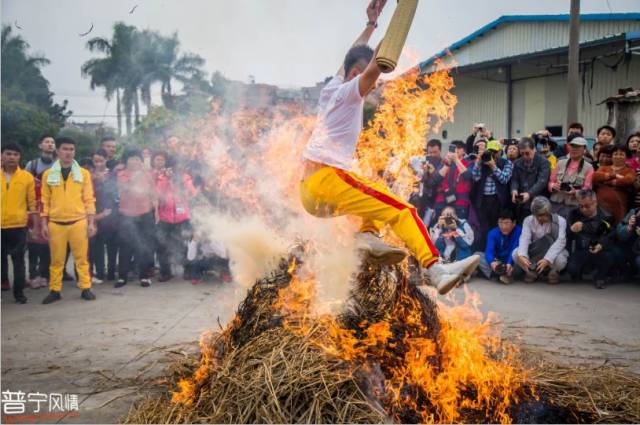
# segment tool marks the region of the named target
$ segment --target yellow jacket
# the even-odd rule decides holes
[[[57,186],[50,186],[47,181],[50,170],[47,170],[43,173],[41,190],[42,210],[41,217],[49,217],[50,221],[66,222],[79,220],[89,215],[95,214],[95,200],[90,172],[82,167],[82,182],[75,182],[71,173],[66,181],[61,178],[61,183]]]
[[[2,209],[1,216],[1,228],[4,229],[26,227],[28,222],[28,214],[37,212],[36,198],[35,193],[35,181],[32,174],[19,168],[16,171],[10,178],[9,184],[7,184],[4,171],[2,171],[2,194],[1,205]]]

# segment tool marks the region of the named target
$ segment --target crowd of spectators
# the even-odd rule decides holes
[[[74,260],[75,279],[81,289],[81,298],[93,301],[92,285],[111,281],[116,288],[123,287],[136,277],[142,287],[150,287],[154,276],[158,282],[169,282],[179,272],[194,284],[198,284],[206,271],[218,273],[226,283],[231,281],[225,249],[203,236],[194,234],[191,224],[191,209],[194,200],[202,191],[202,178],[193,175],[197,167],[187,167],[188,160],[166,150],[152,151],[148,148],[120,147],[112,136],[104,138],[99,149],[89,157],[76,160],[75,140],[45,135],[39,141],[40,156],[27,162],[24,168],[20,167],[22,153],[19,146],[10,142],[2,144],[2,291],[12,289],[16,303],[27,303],[24,288],[49,287],[49,292],[42,302],[47,304],[60,300],[63,282],[74,280],[73,274],[66,273],[70,254]],[[13,285],[9,282],[8,256],[13,260]],[[25,263],[28,255],[28,277]]]
[[[617,279],[633,279],[640,270],[640,132],[633,133],[625,140],[619,140],[613,127],[604,125],[598,129],[591,150],[582,123],[570,125],[566,139],[554,138],[547,129],[520,139],[495,140],[484,123],[475,124],[467,140],[453,140],[444,153],[441,140],[432,139],[427,142],[424,156],[413,158],[411,165],[418,178],[418,184],[410,199],[430,231],[431,236],[445,261],[461,260],[477,252],[483,255],[479,273],[485,277],[509,284],[521,276],[527,284],[542,279],[553,285],[564,279],[579,281],[590,275],[598,289]]]

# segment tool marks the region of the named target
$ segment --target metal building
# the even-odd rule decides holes
[[[452,72],[456,85],[454,92],[458,98],[455,114],[455,122],[446,124],[441,131],[445,140],[464,139],[470,134],[473,123],[482,122],[492,129],[496,138],[520,137],[545,128],[550,129],[555,137],[566,134],[566,82],[569,32],[569,15],[515,15],[500,17],[420,64],[421,71],[431,73],[440,64],[455,67]],[[599,126],[607,122],[608,110],[603,101],[618,93],[619,89],[631,87],[640,88],[640,13],[620,13],[616,14],[585,14],[580,16],[580,65],[581,93],[578,101],[580,122],[584,123],[586,135],[592,136]]]

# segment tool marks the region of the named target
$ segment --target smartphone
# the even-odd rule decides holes
[[[454,145],[450,145],[448,149],[449,152],[454,153],[456,152],[456,146]]]

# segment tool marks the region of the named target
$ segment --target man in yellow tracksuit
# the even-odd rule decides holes
[[[27,226],[29,214],[37,214],[35,194],[35,182],[32,174],[19,168],[21,153],[20,147],[13,143],[3,143],[1,150],[2,175],[1,220],[2,290],[9,290],[8,265],[7,257],[11,256],[13,265],[14,277],[13,293],[16,303],[24,304],[28,301],[23,292],[25,282],[25,257],[27,233]]]
[[[446,293],[471,275],[478,265],[481,257],[475,255],[456,263],[442,264],[439,260],[439,254],[430,239],[427,231],[413,206],[391,193],[385,186],[368,181],[351,172],[358,138],[362,129],[364,98],[375,85],[381,72],[376,63],[373,50],[366,45],[377,24],[377,19],[386,0],[372,0],[367,9],[368,20],[366,27],[347,54],[342,67],[321,93],[318,110],[318,121],[304,152],[305,168],[300,190],[303,207],[311,214],[322,217],[350,214],[359,216],[364,220],[357,238],[359,248],[370,258],[381,264],[392,264],[400,261],[407,255],[403,250],[384,244],[378,237],[379,230],[385,224],[389,224],[398,237],[402,239],[421,265],[425,283],[435,286],[441,294]]]
[[[43,174],[41,194],[42,204],[42,226],[43,238],[48,239],[51,253],[50,278],[50,292],[42,303],[47,304],[61,300],[62,279],[66,256],[67,245],[70,245],[78,276],[78,286],[82,289],[81,298],[94,301],[95,296],[91,291],[91,280],[88,257],[88,240],[96,231],[94,222],[95,208],[95,200],[90,173],[84,169],[74,160],[75,152],[75,140],[60,137],[56,142],[58,160]]]

